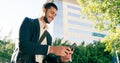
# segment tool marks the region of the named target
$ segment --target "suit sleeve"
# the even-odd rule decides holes
[[[35,54],[39,54],[46,55],[48,50],[48,45],[40,45],[37,43],[30,41],[31,37],[30,37],[32,29],[32,27],[33,23],[31,22],[29,18],[26,17],[21,25],[19,32],[19,39],[20,43],[19,41],[19,47],[20,51],[26,54],[35,55]]]

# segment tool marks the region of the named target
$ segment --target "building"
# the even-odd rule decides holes
[[[89,43],[100,40],[105,36],[105,32],[98,32],[94,27],[92,24],[92,21],[85,20],[85,17],[82,17],[79,12],[80,12],[81,8],[80,9],[78,2],[77,4],[77,0],[48,0],[48,2],[52,1],[53,2],[58,6],[58,11],[57,16],[54,21],[53,26],[53,37],[56,38],[63,38],[65,40],[69,40],[71,42],[75,42],[79,44],[80,43],[84,41],[84,42]]]

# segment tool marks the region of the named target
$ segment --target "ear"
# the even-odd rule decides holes
[[[43,7],[42,10],[45,14],[46,10],[45,7],[44,9]]]
[[[42,16],[45,16],[46,9],[44,8],[42,8],[42,13],[43,11]]]

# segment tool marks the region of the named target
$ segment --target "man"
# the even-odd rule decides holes
[[[55,17],[57,13],[58,8],[57,7],[54,3],[48,3],[44,4],[44,5],[42,9],[43,13],[41,17],[36,19],[32,19],[27,17],[24,19],[22,24],[21,25],[19,33],[19,48],[18,48],[15,50],[11,60],[12,63],[42,63],[42,57],[43,59],[46,55],[50,54],[54,54],[58,56],[60,56],[60,60],[63,62],[68,62],[71,58],[71,56],[73,52],[69,47],[63,46],[51,46],[52,40],[51,36],[47,30],[47,25],[45,24],[49,23],[47,24],[51,23],[51,22]],[[42,39],[43,34],[45,34],[44,37],[46,34],[46,37]],[[42,55],[44,56],[41,56]]]

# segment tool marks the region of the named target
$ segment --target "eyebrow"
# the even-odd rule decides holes
[[[55,16],[58,14],[53,11],[50,12],[55,14]]]

